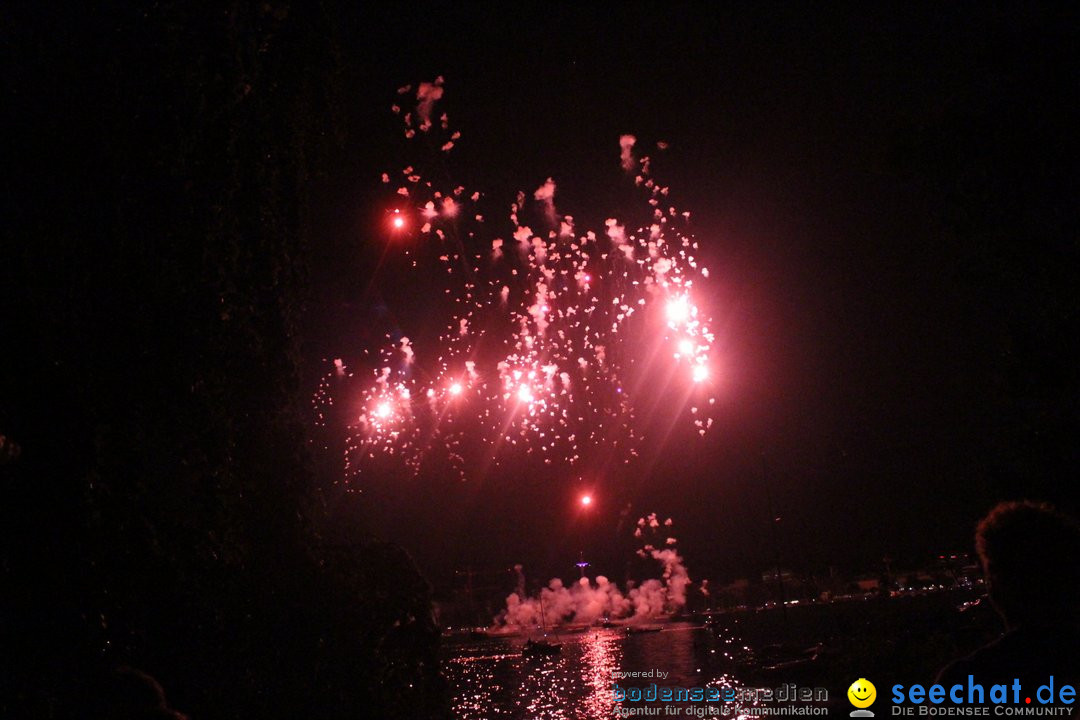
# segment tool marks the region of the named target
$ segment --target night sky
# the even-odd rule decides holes
[[[632,5],[619,9],[555,7],[466,11],[450,4],[415,10],[368,11],[340,33],[356,86],[353,129],[361,139],[326,190],[326,244],[315,249],[310,361],[377,348],[382,332],[422,332],[424,284],[376,267],[383,240],[380,174],[400,167],[400,132],[389,109],[399,85],[445,76],[444,107],[463,136],[449,161],[458,177],[508,201],[554,176],[561,204],[597,214],[578,220],[595,228],[619,208],[618,136],[671,143],[653,170],[688,210],[712,273],[711,302],[723,374],[716,428],[703,440],[676,432],[654,458],[614,478],[590,478],[599,502],[587,515],[575,509],[577,479],[542,484],[495,476],[462,485],[422,479],[368,487],[370,522],[410,547],[436,577],[466,565],[497,570],[519,560],[538,572],[571,576],[578,549],[587,548],[618,578],[627,546],[619,513],[672,515],[692,576],[734,577],[760,570],[772,557],[762,473],[766,471],[780,525],[781,562],[806,570],[878,568],[883,555],[915,563],[944,551],[969,550],[973,522],[998,499],[1032,496],[1074,508],[1076,404],[1076,88],[1075,17],[1033,6],[993,10],[972,6],[848,12],[783,4],[721,9]]]
[[[579,558],[621,587],[669,572],[666,601],[651,592],[654,605],[677,606],[681,559],[641,548],[674,537],[692,581],[760,580],[776,564],[793,572],[800,597],[857,577],[931,569],[940,554],[971,552],[975,522],[1002,499],[1047,500],[1078,516],[1080,188],[1080,17],[1075,3],[836,5],[781,3],[401,3],[226,0],[220,3],[0,4],[0,477],[0,716],[113,717],[134,690],[162,709],[152,675],[190,717],[449,717],[450,686],[440,637],[446,624],[492,622],[524,569],[530,597],[550,578],[577,579]],[[980,586],[897,602],[838,604],[820,655],[827,670],[920,678],[990,629],[990,611],[952,612]],[[657,253],[670,260],[688,228],[706,279],[683,256],[667,271],[603,234],[608,217],[648,233],[650,195],[620,163],[620,137],[629,133],[676,209]],[[441,191],[463,186],[467,215],[438,215],[446,240],[388,223],[395,208],[416,222],[426,192],[396,193],[409,164]],[[448,155],[437,128],[408,141],[394,103],[412,110],[420,83],[445,79],[438,109],[461,135]],[[601,237],[572,252],[538,240],[544,211],[530,196],[550,178],[556,183],[555,209]],[[490,301],[460,334],[448,267],[469,260]],[[714,337],[669,312],[678,293],[705,315]],[[359,423],[374,427],[373,460],[346,448]],[[640,517],[657,514],[657,536],[634,538]],[[402,386],[377,385],[374,374],[390,364]],[[516,686],[494,674],[478,699]],[[611,259],[561,270],[597,248]],[[528,199],[521,223],[508,217],[518,192]],[[761,588],[712,598],[768,600]],[[640,438],[633,458],[623,442],[631,425]],[[480,380],[465,380],[465,360],[476,358]],[[1069,566],[1051,552],[1038,567]],[[551,295],[535,289],[551,267]]]
[[[518,189],[530,193],[550,175],[559,185],[558,205],[591,229],[624,211],[627,180],[619,168],[619,135],[632,132],[645,147],[665,140],[670,149],[654,155],[653,174],[687,210],[711,274],[707,304],[717,332],[717,424],[703,440],[684,422],[662,443],[661,420],[642,416],[643,460],[615,473],[543,480],[505,469],[464,483],[452,477],[366,477],[353,482],[364,493],[336,518],[402,543],[437,586],[453,581],[453,570],[472,565],[494,578],[521,561],[533,580],[573,576],[580,551],[620,582],[632,549],[631,522],[648,511],[671,517],[692,577],[752,577],[775,560],[769,518],[777,515],[781,563],[806,572],[875,570],[885,555],[912,565],[943,552],[969,550],[974,521],[999,499],[1031,497],[1077,510],[1077,229],[1078,26],[1075,10],[1030,4],[840,9],[797,4],[587,6],[576,4],[475,6],[395,3],[376,7],[326,7],[339,85],[350,88],[324,132],[345,142],[314,174],[305,255],[307,286],[299,337],[305,378],[297,392],[304,404],[334,357],[357,360],[384,344],[385,334],[423,337],[439,330],[428,311],[442,291],[386,244],[385,212],[395,198],[379,176],[397,172],[407,157],[399,119],[389,112],[399,86],[445,77],[444,108],[463,137],[447,161],[453,178],[492,197],[498,223]],[[28,135],[48,115],[61,130],[40,157],[22,158],[47,190],[38,200],[44,208],[73,198],[93,178],[53,172],[73,148],[89,148],[89,166],[154,143],[168,135],[169,108],[130,121],[145,134],[126,146],[120,128],[106,144],[77,132],[79,115],[104,126],[124,109],[97,107],[79,87],[82,72],[108,88],[129,67],[139,70],[126,86],[150,107],[163,86],[210,83],[212,63],[185,76],[174,64],[159,81],[143,57],[169,56],[170,48],[140,47],[134,19],[114,43],[109,19],[65,22],[40,9],[22,38],[49,75],[46,87],[74,87],[73,96],[39,100],[40,117],[11,108],[6,116]],[[340,478],[340,456],[318,451],[332,433],[311,428],[313,456],[322,481]],[[85,225],[107,211],[84,206],[76,222]],[[586,514],[576,504],[584,486],[597,498]],[[69,35],[96,49],[86,62]],[[133,60],[98,67],[92,58]],[[53,181],[64,184],[68,195],[50,194]]]

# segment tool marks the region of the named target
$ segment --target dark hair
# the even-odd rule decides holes
[[[976,532],[976,547],[989,585],[990,597],[1010,625],[1035,621],[1058,622],[1075,613],[1080,596],[1080,527],[1075,520],[1045,503],[1024,501],[999,503],[979,523]]]

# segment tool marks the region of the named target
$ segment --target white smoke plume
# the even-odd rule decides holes
[[[417,113],[421,121],[420,130],[427,131],[431,126],[431,115],[435,102],[442,98],[444,90],[443,86],[444,80],[442,76],[438,76],[433,83],[424,82],[420,83],[417,93]]]
[[[634,168],[633,148],[636,142],[636,136],[629,134],[625,134],[620,136],[619,142],[621,150],[620,156],[622,168],[630,173]]]
[[[554,202],[554,198],[556,190],[556,184],[550,176],[534,193],[534,199],[539,203],[544,214],[550,226],[554,227],[557,221],[557,217]]]
[[[516,591],[507,597],[506,608],[496,619],[496,625],[523,628],[538,626],[545,622],[550,626],[565,624],[591,624],[603,619],[622,620],[628,623],[646,622],[678,611],[685,606],[687,589],[690,579],[682,558],[674,547],[658,549],[649,544],[637,551],[640,556],[657,560],[662,568],[661,579],[652,578],[629,587],[625,593],[603,575],[598,575],[594,580],[584,576],[567,587],[560,578],[554,578],[534,597],[526,597],[523,567],[516,564],[517,582]],[[640,538],[643,533],[656,533],[662,525],[654,513],[638,520],[635,536]],[[671,527],[670,517],[663,525]]]

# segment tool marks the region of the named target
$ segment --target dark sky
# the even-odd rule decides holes
[[[341,53],[355,91],[350,109],[351,146],[324,193],[323,236],[314,249],[309,361],[377,348],[385,307],[403,324],[418,317],[424,292],[377,266],[382,173],[401,167],[399,128],[389,110],[397,87],[442,75],[446,80],[445,108],[463,136],[450,161],[466,184],[507,199],[554,176],[562,202],[595,212],[581,223],[595,227],[618,210],[618,135],[671,143],[653,171],[693,215],[693,227],[712,272],[712,305],[725,372],[716,429],[703,441],[675,434],[654,467],[602,482],[598,505],[588,518],[573,515],[574,485],[491,478],[461,486],[422,479],[369,488],[368,522],[404,542],[436,578],[454,567],[503,568],[519,560],[539,573],[570,573],[580,545],[616,576],[627,545],[618,514],[655,511],[672,516],[693,576],[735,577],[762,567],[771,558],[763,464],[779,515],[783,562],[808,569],[872,567],[885,553],[912,563],[945,550],[968,549],[973,522],[1000,498],[1041,497],[1075,510],[1077,369],[1076,221],[1077,25],[1075,14],[1034,5],[869,9],[854,13],[803,5],[577,7],[572,5],[462,7],[450,2],[405,10],[399,3],[341,18]]]

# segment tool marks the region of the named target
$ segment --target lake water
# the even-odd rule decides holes
[[[619,629],[597,629],[561,636],[562,652],[557,656],[538,660],[521,656],[522,638],[463,641],[447,643],[444,669],[453,690],[453,703],[456,716],[462,720],[513,719],[589,720],[617,717],[630,708],[657,707],[662,718],[665,705],[674,705],[679,711],[676,717],[698,717],[695,708],[706,708],[709,703],[617,703],[613,696],[613,685],[643,687],[655,682],[658,686],[736,688],[743,687],[736,677],[734,660],[740,649],[739,640],[716,629],[673,623],[661,631],[628,635]],[[657,672],[667,673],[666,677],[619,680],[617,672]]]
[[[524,638],[445,639],[443,669],[452,687],[454,712],[460,720],[517,719],[592,720],[617,717],[634,708],[636,717],[754,717],[798,708],[800,715],[847,715],[851,708],[844,693],[853,680],[865,676],[883,688],[895,683],[930,682],[941,667],[992,638],[999,628],[988,607],[960,613],[956,607],[971,603],[972,593],[964,591],[913,594],[909,596],[794,605],[786,609],[752,610],[714,615],[706,626],[669,622],[661,632],[628,635],[620,629],[593,629],[583,633],[562,635],[562,654],[541,661],[520,656]],[[739,702],[615,702],[612,691],[615,681],[622,687],[633,687],[713,688],[742,695]],[[793,688],[801,692],[827,690],[828,701],[787,703],[789,692],[772,700],[744,698],[756,688]],[[665,672],[667,677],[620,679],[617,672]],[[814,647],[812,662],[799,661]]]

